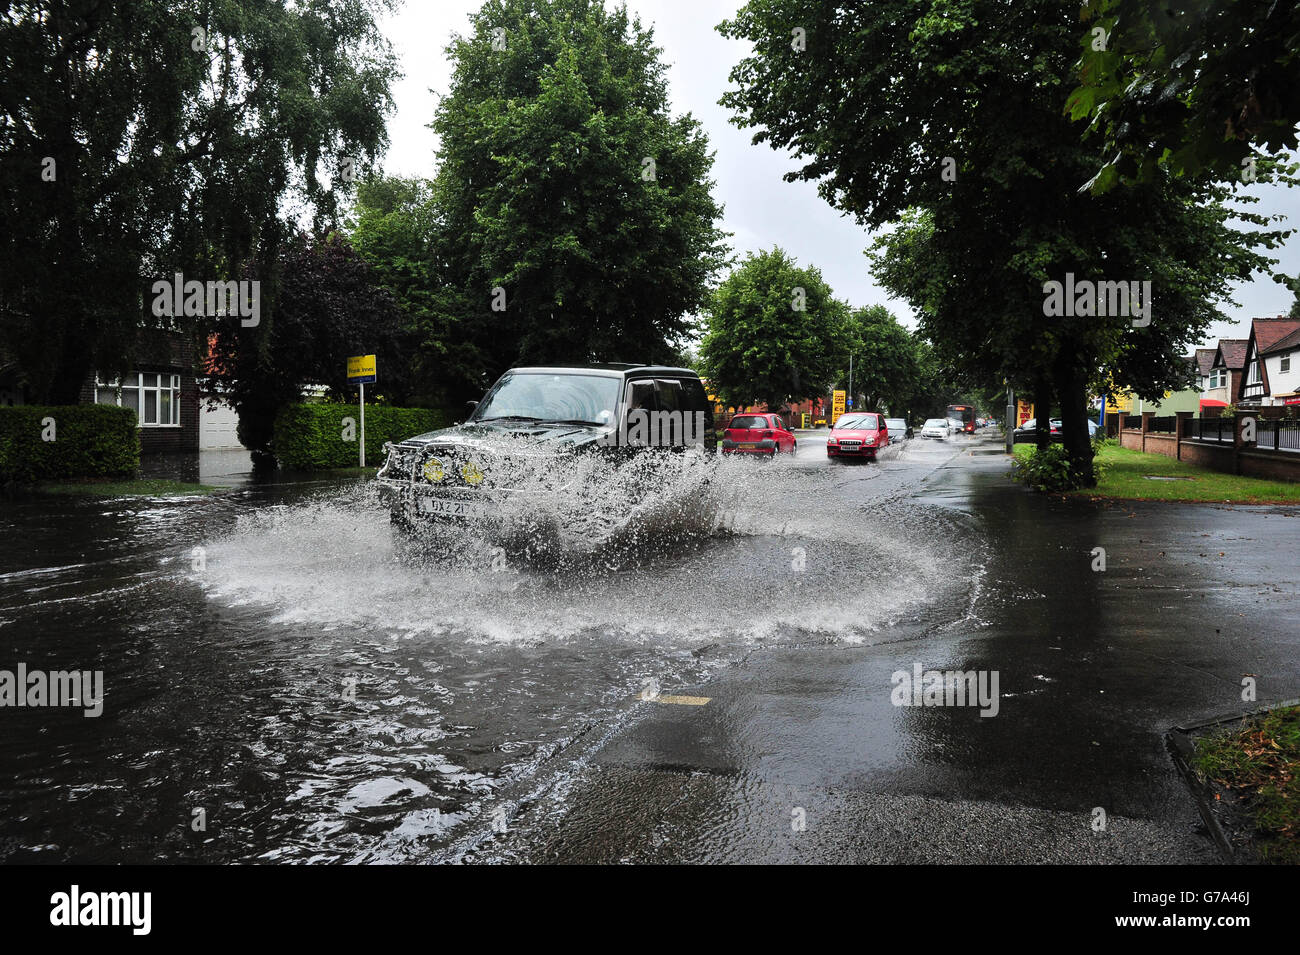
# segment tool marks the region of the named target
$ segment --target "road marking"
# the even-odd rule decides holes
[[[671,704],[697,706],[703,706],[710,702],[711,698],[704,697],[660,694],[656,696],[648,698],[651,701]],[[648,699],[645,697],[638,696],[638,699]]]

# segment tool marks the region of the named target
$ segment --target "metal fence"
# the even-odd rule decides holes
[[[1192,418],[1188,420],[1184,434],[1184,438],[1205,441],[1211,441],[1232,443],[1234,439],[1234,418],[1217,417],[1208,417]]]
[[[1293,419],[1258,419],[1256,430],[1256,447],[1262,449],[1300,452],[1300,421]]]
[[[1151,418],[1148,428],[1148,433],[1172,434],[1176,432],[1176,416],[1156,416]]]
[[[1300,419],[1274,419],[1256,418],[1255,445],[1258,449],[1300,452]],[[1204,417],[1188,419],[1183,438],[1204,441],[1230,443],[1234,441],[1235,422],[1231,417]]]

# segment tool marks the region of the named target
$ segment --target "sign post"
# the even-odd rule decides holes
[[[364,385],[368,382],[374,383],[377,379],[376,368],[376,355],[353,356],[347,359],[347,376],[350,382],[356,382],[359,386],[359,463],[361,467],[365,468],[365,446]]]

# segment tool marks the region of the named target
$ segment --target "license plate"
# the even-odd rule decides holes
[[[736,446],[739,449],[753,449],[757,447],[756,443],[752,442],[745,442],[741,443],[737,443]]]
[[[485,508],[481,502],[456,500],[445,500],[428,497],[420,497],[418,501],[418,511],[423,514],[447,516],[470,519],[482,519],[485,515]]]

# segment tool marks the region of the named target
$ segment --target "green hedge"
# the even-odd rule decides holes
[[[293,470],[312,470],[351,467],[358,465],[358,443],[360,436],[359,408],[356,404],[328,403],[290,405],[278,415],[274,425],[272,446],[280,466]],[[382,445],[387,441],[397,442],[415,435],[451,425],[451,414],[444,409],[402,408],[380,405],[366,405],[366,464],[377,467],[383,460]],[[350,441],[343,440],[344,418],[354,418],[355,438]]]
[[[136,412],[126,407],[87,404],[70,406],[22,406],[0,407],[0,480],[26,483],[67,478],[133,475],[139,467],[140,451]],[[53,419],[53,441],[44,440],[46,418]]]

